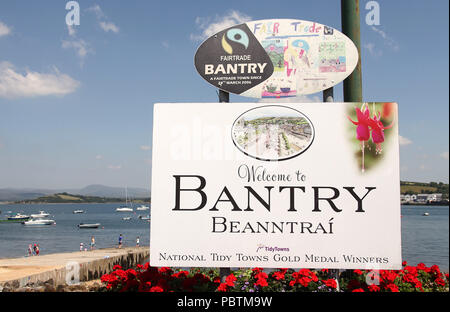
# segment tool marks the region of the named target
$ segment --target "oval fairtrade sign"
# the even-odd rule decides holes
[[[200,75],[208,82],[214,86],[224,91],[248,97],[259,98],[275,98],[294,97],[298,95],[315,93],[331,87],[339,83],[352,73],[358,62],[358,51],[351,39],[332,27],[310,21],[287,19],[271,19],[247,22],[221,31],[204,41],[198,49],[195,55],[195,66]]]

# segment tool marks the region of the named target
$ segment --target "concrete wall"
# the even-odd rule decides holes
[[[86,262],[80,262],[79,277],[80,282],[98,279],[103,275],[112,272],[115,265],[120,265],[125,269],[134,267],[138,264],[142,264],[149,260],[149,248],[134,250],[130,250],[121,254],[103,258],[90,260]],[[74,270],[70,268],[67,273],[66,270],[66,266],[61,266],[61,267],[29,276],[19,278],[7,281],[0,282],[0,289],[9,287],[16,288],[32,284],[39,284],[46,283],[55,286],[62,285],[66,285],[66,272],[69,276],[73,275]]]

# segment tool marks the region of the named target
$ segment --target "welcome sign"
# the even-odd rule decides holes
[[[155,266],[216,267],[318,268],[363,269],[401,269],[401,248],[399,159],[397,103],[310,103],[274,105],[264,105],[260,103],[244,103],[225,105],[217,103],[171,104],[154,104],[152,187],[152,207],[150,249],[150,263]]]
[[[358,52],[356,47],[350,39],[334,28],[318,23],[309,21],[289,19],[268,19],[248,22],[233,26],[219,32],[203,42],[198,49],[195,56],[195,66],[200,75],[210,84],[225,91],[249,97],[262,98],[275,98],[292,97],[302,94],[309,94],[318,92],[334,86],[351,74],[358,62]]]

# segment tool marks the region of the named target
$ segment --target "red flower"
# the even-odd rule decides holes
[[[369,122],[370,118],[370,112],[368,108],[366,107],[363,113],[360,108],[356,108],[357,121],[356,122],[352,120],[349,116],[347,116],[350,121],[355,125],[357,126],[356,131],[356,137],[359,141],[363,142],[364,141],[368,141],[370,138]]]
[[[432,273],[437,274],[435,275],[440,275],[440,270],[439,266],[435,265],[432,265],[430,269]]]
[[[237,279],[234,275],[235,274],[231,274],[227,276],[225,282],[227,286],[233,287],[235,286],[234,283]]]
[[[150,288],[150,292],[162,292],[165,290],[159,286],[155,286]]]
[[[439,277],[440,278],[435,279],[435,283],[440,286],[445,286],[445,281]]]
[[[431,271],[431,268],[428,268],[424,263],[420,263],[417,265],[417,269],[425,272],[428,273]]]
[[[391,284],[386,285],[385,287],[386,289],[391,291],[392,292],[399,292],[398,286],[394,284],[391,283]]]
[[[376,145],[376,153],[379,154],[382,152],[381,143],[383,143],[385,139],[384,132],[385,129],[388,129],[392,127],[393,123],[390,125],[385,127],[381,121],[381,119],[380,115],[378,116],[379,117],[375,116],[373,118],[369,119],[369,126],[371,127],[372,131],[372,139],[373,141]]]
[[[171,275],[173,272],[173,270],[169,267],[162,267],[158,269],[159,273],[166,274],[167,274]]]
[[[226,283],[222,283],[218,286],[217,291],[222,292],[226,292],[228,288],[228,287]]]
[[[255,283],[255,286],[265,287],[268,286],[267,280],[263,278],[259,278]]]
[[[277,271],[273,273],[273,277],[277,280],[284,280],[285,276],[285,272]]]
[[[337,284],[336,280],[332,279],[328,279],[323,281],[326,286],[335,289],[337,288]]]
[[[122,266],[118,265],[114,265],[113,268],[113,270],[118,270],[122,269]]]
[[[405,266],[403,267],[407,266],[407,261],[403,261],[402,264],[402,266]]]
[[[397,278],[398,274],[391,270],[382,270],[381,272],[381,276],[382,280],[387,281],[389,283],[393,283],[396,278]]]
[[[187,271],[180,271],[171,275],[173,276],[171,277],[178,278],[186,278],[188,276],[189,272]]]
[[[368,290],[371,292],[378,292],[380,291],[380,287],[376,285],[373,284],[368,286]]]
[[[357,269],[353,271],[355,272],[354,273],[358,275],[362,275],[363,273],[361,270]]]
[[[356,289],[352,290],[352,292],[366,292],[361,288]]]

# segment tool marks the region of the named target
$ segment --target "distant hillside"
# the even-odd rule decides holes
[[[401,181],[401,194],[425,194],[438,193],[442,193],[444,198],[448,199],[449,191],[449,185],[441,182],[437,183],[437,182],[424,183],[420,182],[413,182]]]
[[[49,203],[104,203],[121,202],[124,200],[121,198],[105,197],[91,196],[77,195],[71,194],[64,192],[65,193],[60,193],[38,197],[38,198],[30,200],[25,200],[17,201],[16,203],[26,204]],[[143,200],[136,200],[133,202],[137,203],[144,202]],[[147,202],[151,199],[146,199],[145,202]]]
[[[90,185],[80,189],[41,189],[25,188],[21,189],[11,188],[6,188],[0,189],[0,201],[11,201],[32,200],[43,196],[61,193],[79,194],[85,196],[109,197],[116,198],[125,198],[125,188],[105,186],[103,185]],[[143,188],[128,188],[128,194],[129,198],[146,198],[150,197],[150,191]]]
[[[83,188],[77,192],[77,194],[91,196],[110,197],[114,197],[125,198],[125,188],[104,186],[105,185],[90,185]],[[134,198],[143,198],[150,197],[150,191],[142,188],[127,188],[128,196]]]

